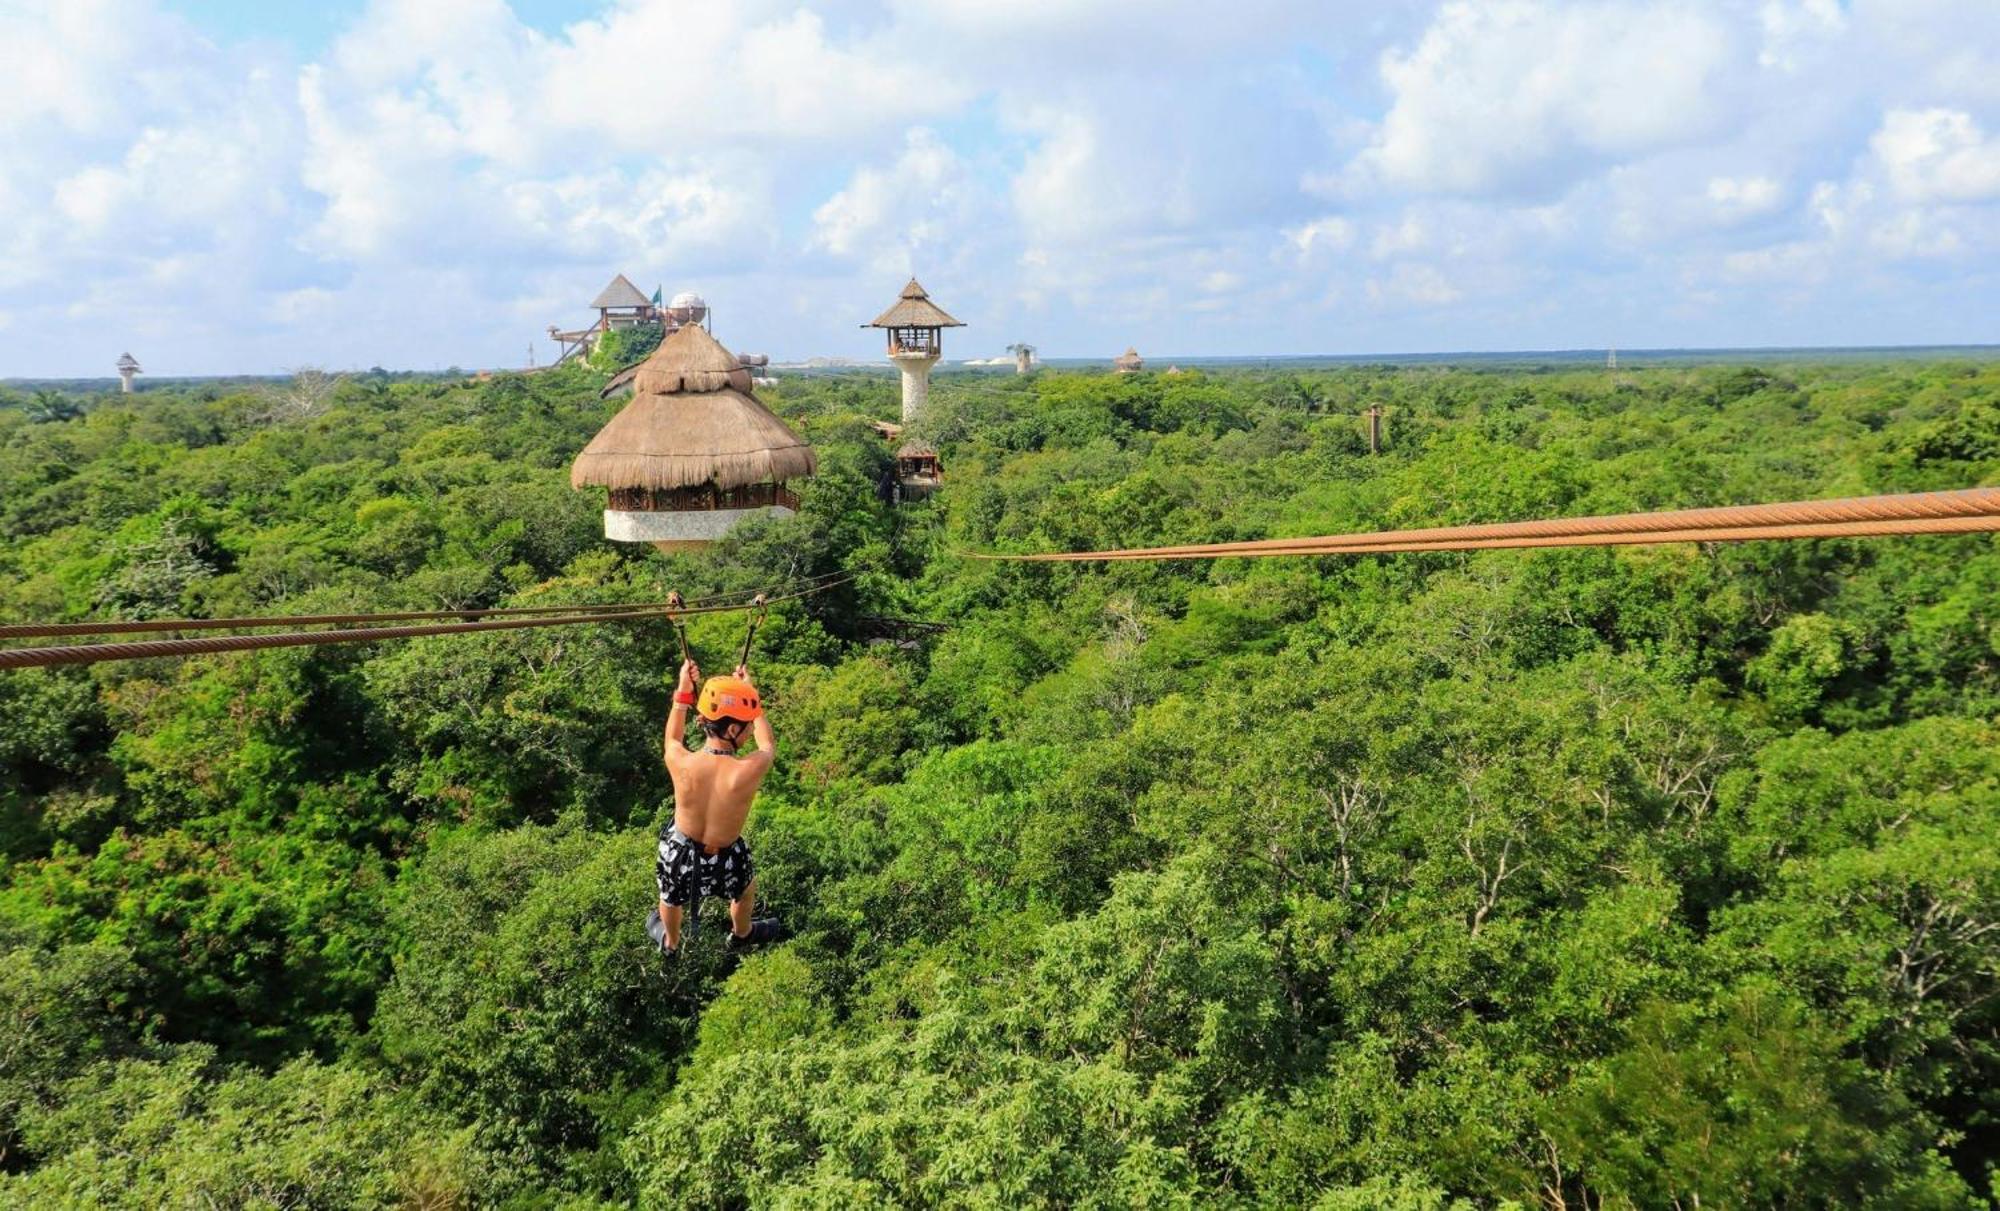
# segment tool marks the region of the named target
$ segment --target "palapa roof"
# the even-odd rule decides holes
[[[896,450],[895,457],[899,459],[935,459],[939,457],[937,450],[927,443],[913,439]]]
[[[129,352],[121,353],[121,355],[117,362],[117,367],[122,370],[127,368],[135,370],[139,370],[139,364],[135,358]]]
[[[903,289],[897,302],[866,326],[877,328],[935,328],[965,326],[933,303],[925,290],[913,277]]]
[[[634,307],[643,307],[650,304],[650,298],[645,295],[621,272],[609,283],[589,305],[590,309],[604,309]]]
[[[1127,350],[1121,355],[1114,359],[1114,365],[1121,366],[1142,364],[1143,360],[1134,347],[1128,346]]]
[[[571,485],[669,490],[711,483],[722,489],[811,476],[817,468],[812,448],[752,395],[751,374],[703,328],[689,324],[673,333],[633,373],[634,397],[587,445],[572,464]]]

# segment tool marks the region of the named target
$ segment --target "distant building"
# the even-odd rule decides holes
[[[912,502],[926,499],[941,486],[942,478],[941,465],[938,453],[934,447],[919,441],[910,441],[895,451],[897,497],[899,501]]]
[[[1136,373],[1142,370],[1144,365],[1143,359],[1137,352],[1135,347],[1129,346],[1124,353],[1113,360],[1113,365],[1115,372],[1123,374]]]
[[[649,299],[623,273],[616,275],[588,306],[599,314],[598,320],[587,327],[566,331],[553,324],[547,328],[549,337],[561,346],[557,362],[589,353],[602,333],[645,324],[661,324],[667,336],[687,325],[701,325],[708,321],[709,308],[702,296],[690,291],[679,292],[665,307],[659,304],[659,290]]]
[[[888,355],[902,374],[902,417],[905,424],[915,420],[927,404],[929,375],[941,355],[941,329],[965,326],[933,303],[924,288],[913,277],[901,292],[898,301],[865,326],[886,330]]]
[[[652,302],[621,272],[615,276],[591,303],[590,307],[600,312],[599,328],[604,330],[635,325],[653,320],[656,316]]]
[[[143,372],[141,366],[129,352],[124,352],[118,360],[116,366],[122,385],[122,392],[126,394],[134,393],[134,377]]]
[[[1017,375],[1027,375],[1032,371],[1037,359],[1037,352],[1035,346],[1025,343],[1017,343],[1008,347],[1008,351],[1014,355]]]

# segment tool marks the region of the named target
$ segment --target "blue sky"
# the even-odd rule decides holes
[[[512,0],[67,0],[0,0],[0,376],[101,374],[128,348],[155,374],[262,373],[295,366],[508,366],[551,356],[547,325],[572,326],[611,274],[708,296],[728,344],[781,357],[874,355],[864,322],[915,272],[969,327],[948,337],[948,357],[992,356],[1021,339],[1054,356],[1340,353],[1539,348],[1996,342],[2000,330],[2000,5],[1988,0],[1234,0]]]

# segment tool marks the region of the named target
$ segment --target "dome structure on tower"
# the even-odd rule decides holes
[[[667,316],[673,323],[682,325],[703,323],[708,313],[708,305],[701,295],[692,291],[682,291],[672,297],[666,308]]]

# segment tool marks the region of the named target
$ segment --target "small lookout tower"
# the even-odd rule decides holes
[[[606,286],[590,304],[591,308],[599,311],[598,331],[634,326],[655,319],[651,301],[621,272]]]
[[[1113,365],[1115,372],[1122,374],[1136,373],[1142,370],[1144,363],[1143,359],[1137,352],[1135,347],[1129,346],[1126,351],[1113,360]]]
[[[689,550],[719,540],[738,522],[759,512],[788,517],[798,509],[798,500],[785,483],[814,474],[817,462],[811,447],[754,397],[751,373],[698,323],[676,329],[633,374],[633,398],[592,440],[572,464],[572,487],[597,485],[609,488],[604,534],[613,541],[650,542],[663,551]]]
[[[866,326],[887,330],[887,354],[902,373],[902,417],[905,424],[915,421],[927,402],[929,374],[941,355],[941,330],[946,327],[965,326],[933,303],[924,288],[913,277],[903,289],[897,302]]]
[[[1023,342],[1008,346],[1008,351],[1014,355],[1017,375],[1029,375],[1036,364],[1037,352],[1035,346]]]
[[[116,366],[122,385],[122,393],[129,394],[134,392],[134,377],[143,372],[139,362],[128,352],[124,352],[118,360]]]
[[[927,443],[911,439],[895,451],[897,495],[900,501],[919,501],[931,496],[942,484],[941,464],[937,450]]]

